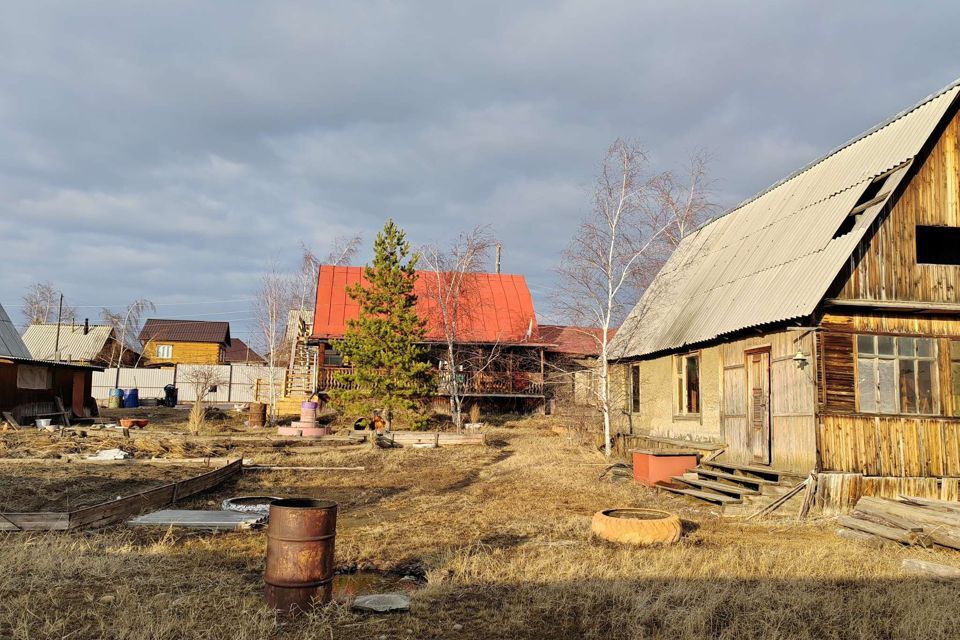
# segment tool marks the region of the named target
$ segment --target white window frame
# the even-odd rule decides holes
[[[157,358],[169,359],[173,357],[173,344],[157,344],[156,350]]]

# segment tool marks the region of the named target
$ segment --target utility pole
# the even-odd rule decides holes
[[[496,247],[495,274],[501,274],[501,262],[502,244],[497,242]]]
[[[58,316],[55,343],[54,356],[56,360],[60,360],[59,350],[60,332],[62,316],[63,295],[61,292],[59,296],[59,301]]]

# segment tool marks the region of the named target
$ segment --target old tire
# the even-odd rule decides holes
[[[610,509],[598,512],[593,517],[591,527],[592,532],[595,536],[611,542],[644,546],[658,544],[671,544],[679,541],[682,526],[679,517],[668,512],[649,509],[631,509]]]

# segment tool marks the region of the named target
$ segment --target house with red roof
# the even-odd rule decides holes
[[[545,398],[544,373],[546,350],[550,345],[542,339],[531,295],[523,276],[497,273],[467,273],[464,289],[471,292],[471,304],[462,306],[458,322],[457,342],[475,350],[484,366],[470,367],[470,359],[458,367],[466,397],[483,398],[487,404],[498,399],[498,404],[513,409],[542,408]],[[345,370],[344,362],[331,343],[343,336],[349,320],[359,318],[360,306],[347,293],[349,287],[357,283],[365,285],[364,268],[322,265],[319,271],[316,305],[308,343],[318,349],[314,378],[316,391],[322,396],[337,384],[335,375]],[[426,322],[426,346],[439,376],[453,375],[447,368],[443,353],[446,340],[438,310],[429,289],[434,272],[418,271],[415,286],[418,313]]]

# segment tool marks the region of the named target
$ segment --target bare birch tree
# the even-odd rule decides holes
[[[479,357],[481,361],[489,360],[484,353],[477,354],[475,348],[465,352],[462,344],[467,336],[463,336],[464,324],[468,322],[472,315],[479,312],[475,281],[470,274],[482,271],[496,242],[487,226],[479,226],[467,233],[461,233],[449,248],[443,249],[436,245],[424,247],[420,253],[422,262],[430,271],[427,289],[431,313],[435,315],[443,334],[447,371],[442,373],[440,385],[449,394],[450,410],[458,433],[463,427],[463,405],[465,388],[460,373],[467,361]],[[499,351],[494,344],[489,353],[490,358]],[[490,363],[485,361],[484,368]]]
[[[111,360],[109,364],[118,368],[117,381],[119,381],[119,368],[123,362],[124,352],[136,350],[138,336],[141,330],[145,313],[155,311],[155,305],[145,297],[132,301],[123,311],[115,312],[107,308],[101,309],[101,322],[106,325],[112,327],[117,334],[119,347],[111,353]]]
[[[272,264],[269,271],[262,275],[259,287],[255,295],[254,307],[255,315],[260,331],[261,346],[265,349],[267,364],[269,423],[275,425],[277,418],[277,370],[280,354],[284,346],[287,316],[290,307],[291,293],[294,285],[289,276],[279,272],[276,264]]]
[[[603,420],[604,450],[608,457],[611,453],[611,426],[613,410],[610,387],[609,347],[613,334],[637,299],[683,236],[693,231],[702,217],[709,214],[708,183],[706,179],[707,156],[702,153],[695,156],[689,180],[682,183],[673,174],[667,173],[652,176],[647,173],[647,158],[640,145],[635,141],[617,140],[608,150],[595,183],[592,212],[580,225],[574,238],[563,254],[563,263],[558,269],[561,281],[556,300],[557,307],[573,324],[584,327],[582,333],[597,342],[598,358],[595,397]]]
[[[298,273],[296,286],[299,302],[298,308],[302,310],[315,308],[316,301],[317,281],[320,265],[327,265],[339,266],[347,264],[357,252],[361,245],[361,236],[357,234],[352,236],[338,236],[334,238],[329,252],[322,261],[310,248],[303,243],[300,244],[302,255],[300,269]]]
[[[188,368],[185,378],[194,391],[195,399],[188,418],[188,427],[190,432],[195,435],[199,433],[205,423],[206,415],[206,399],[210,393],[214,392],[219,385],[228,384],[220,373],[218,367],[211,365],[196,365]]]
[[[25,327],[34,324],[42,324],[57,322],[61,293],[50,281],[36,283],[30,286],[22,297],[22,311],[25,321]],[[62,323],[71,323],[77,318],[76,309],[65,303],[59,316]]]

